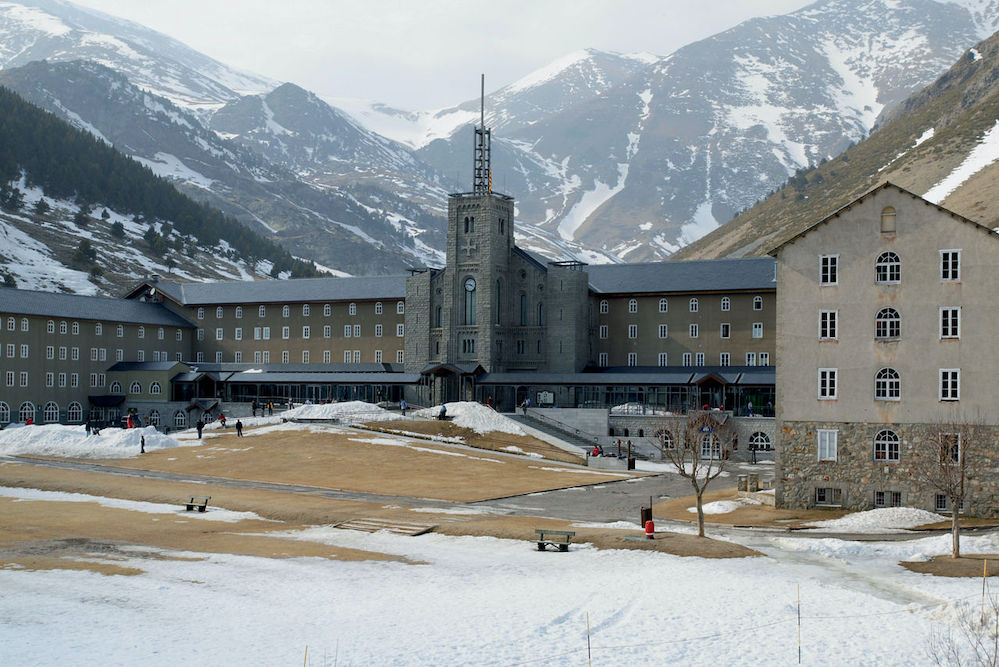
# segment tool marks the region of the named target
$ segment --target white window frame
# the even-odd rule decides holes
[[[753,297],[753,311],[763,311],[763,297],[758,295]]]
[[[961,307],[957,306],[943,306],[939,308],[939,335],[940,339],[960,339],[961,317]]]
[[[757,339],[762,339],[764,335],[764,322],[754,322],[752,325],[752,338]]]
[[[627,355],[627,366],[634,367],[638,365],[637,353],[633,352],[629,352]]]
[[[720,352],[719,355],[719,366],[725,367],[730,366],[730,353],[726,352]]]
[[[668,324],[658,324],[658,336],[660,339],[664,339],[668,338]]]
[[[961,249],[941,249],[939,252],[939,272],[941,282],[959,282],[961,279]],[[945,257],[950,258],[945,264]]]
[[[819,340],[834,340],[838,339],[838,310],[819,310],[818,335]]]
[[[838,461],[838,430],[834,429],[817,429],[816,434],[817,460],[820,462],[833,462]]]
[[[664,367],[668,366],[668,353],[664,352],[660,352],[657,356],[657,362],[659,367]]]
[[[609,304],[608,300],[601,300],[599,303],[599,314],[609,314]]]
[[[607,339],[609,332],[609,325],[599,325],[598,329],[598,333],[599,339]]]
[[[817,372],[817,398],[820,400],[836,400],[838,397],[838,368],[819,368]]]
[[[690,323],[688,332],[690,338],[699,338],[699,325],[695,323]]]
[[[689,312],[699,312],[699,302],[697,298],[691,298],[689,301]]]
[[[628,303],[628,311],[630,314],[634,314],[638,312],[638,303],[637,299],[630,299]]]
[[[688,352],[684,352],[682,355],[682,367],[688,367],[692,366],[693,362],[693,357],[692,353]]]
[[[960,368],[938,369],[938,401],[960,401]]]
[[[720,303],[720,307],[721,311],[726,312],[730,311],[731,307],[731,298],[726,296],[721,299]]]
[[[658,307],[660,313],[668,313],[668,299],[664,298],[661,298],[658,303],[659,303]]]
[[[627,337],[630,339],[637,339],[638,328],[638,324],[629,324],[627,328]]]
[[[598,355],[598,367],[608,367],[609,361],[608,353],[604,352],[600,352]]]
[[[819,284],[823,286],[831,286],[838,285],[838,266],[839,254],[830,254],[828,255],[820,255],[819,280]]]
[[[731,336],[731,323],[726,322],[724,323],[720,323],[719,330],[719,334],[720,338],[725,339],[729,339]]]

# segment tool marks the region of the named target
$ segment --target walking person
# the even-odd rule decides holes
[[[400,407],[402,416],[406,416],[406,412],[408,407],[408,405],[405,399],[400,400]]]
[[[269,416],[273,416],[273,412],[274,408],[273,402],[269,402],[268,405]]]
[[[258,404],[256,400],[254,399],[251,404],[252,414],[253,417],[256,417],[256,413],[258,408]]]
[[[202,435],[204,427],[205,427],[205,423],[203,419],[199,418],[196,423],[197,434],[199,440],[202,439]]]
[[[243,437],[243,425],[241,421],[242,420],[237,419],[237,421],[235,425],[237,436],[238,437]]]
[[[218,419],[223,429],[226,428],[226,423],[227,419],[225,415],[223,415],[225,414],[220,412]]]

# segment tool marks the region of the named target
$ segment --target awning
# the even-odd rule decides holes
[[[437,363],[435,364],[429,364],[420,371],[420,375],[434,375],[438,376],[445,375],[477,375],[484,372],[485,369],[479,364],[473,363],[461,364]]]
[[[116,394],[114,395],[106,395],[88,396],[88,399],[91,404],[97,407],[113,407],[121,405],[126,400],[126,395]]]
[[[188,412],[197,408],[207,412],[219,405],[220,401],[217,399],[199,399],[194,401],[184,409]]]

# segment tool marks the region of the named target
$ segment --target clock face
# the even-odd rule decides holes
[[[469,278],[465,281],[464,286],[465,290],[469,292],[474,291],[476,287],[476,282],[474,278]]]

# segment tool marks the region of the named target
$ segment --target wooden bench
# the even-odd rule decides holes
[[[559,551],[564,552],[568,551],[569,543],[576,532],[568,531],[545,529],[536,529],[535,531],[538,536],[537,541],[537,547],[539,551],[545,551],[548,545],[557,546]]]
[[[209,496],[191,496],[189,500],[186,504],[186,511],[192,511],[196,509],[200,512],[206,512],[208,502],[211,497]]]

